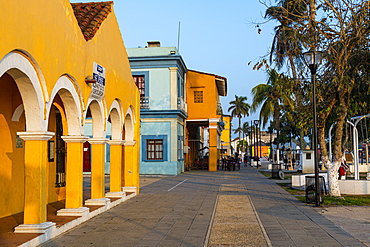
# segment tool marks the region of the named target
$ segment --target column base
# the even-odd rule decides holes
[[[44,222],[40,224],[22,224],[15,227],[14,232],[17,233],[41,233],[43,234],[47,232],[53,230],[51,229],[56,228],[56,223],[50,222]]]
[[[105,206],[109,204],[110,203],[110,199],[108,198],[101,198],[97,199],[89,199],[85,201],[85,205],[93,205],[98,206],[100,205]]]
[[[57,211],[57,216],[88,216],[89,212],[89,208],[85,207],[81,207],[79,208],[69,208],[61,209]]]
[[[112,198],[122,198],[126,197],[126,192],[122,191],[120,192],[107,192],[105,195],[105,197]]]
[[[135,192],[136,193],[137,188],[135,187],[122,187],[122,191],[125,192]]]

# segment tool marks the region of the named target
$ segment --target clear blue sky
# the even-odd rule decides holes
[[[248,61],[256,62],[260,56],[265,55],[270,48],[273,36],[273,23],[263,25],[261,34],[257,34],[257,29],[252,22],[263,22],[265,7],[257,0],[233,0],[229,1],[221,0],[193,0],[181,1],[155,0],[115,0],[114,5],[114,10],[116,14],[126,48],[134,48],[140,46],[145,46],[147,41],[160,41],[162,46],[177,46],[179,21],[181,23],[180,34],[180,53],[189,69],[220,75],[228,79],[228,96],[221,98],[224,114],[228,114],[229,102],[234,99],[235,95],[248,97],[248,104],[252,102],[251,90],[255,85],[266,82],[266,75],[264,70],[258,71],[252,71],[252,65],[248,66]],[[244,119],[248,121],[259,118],[256,113]],[[83,1],[74,0],[70,2],[91,2],[91,0]],[[233,120],[234,128],[237,128],[237,121]]]

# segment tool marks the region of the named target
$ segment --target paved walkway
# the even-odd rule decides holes
[[[43,245],[47,247],[76,246],[80,247],[89,246],[193,246],[197,247],[206,246],[355,246],[365,246],[360,241],[323,216],[322,211],[300,202],[269,179],[260,174],[255,168],[242,167],[241,171],[229,172],[221,171],[217,172],[195,171],[187,172],[174,177],[154,178],[143,178],[143,186],[140,194],[108,211],[86,222],[65,234]]]

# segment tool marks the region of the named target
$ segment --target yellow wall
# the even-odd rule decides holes
[[[192,71],[188,71],[187,76],[187,84],[186,89],[188,112],[188,120],[193,119],[215,118],[219,118],[221,116],[216,114],[217,104],[219,101],[219,97],[217,89],[215,80],[215,76],[201,73]],[[203,103],[194,103],[194,91],[203,91]]]
[[[15,109],[21,102],[21,98],[13,79],[9,75],[5,75],[0,78],[0,98],[2,103],[0,105],[0,164],[0,196],[3,197],[0,208],[0,217],[11,214],[18,213],[24,202],[24,198],[23,194],[24,188],[24,148],[16,148],[16,131],[24,131],[25,125],[24,113],[18,121],[11,121],[12,116]]]
[[[109,14],[102,24],[92,40],[85,41],[70,4],[68,0],[39,0],[35,1],[23,0],[16,1],[3,1],[0,10],[2,18],[2,26],[0,34],[1,45],[0,50],[0,59],[16,49],[22,51],[32,62],[35,68],[39,70],[39,79],[46,85],[45,104],[51,104],[51,93],[58,78],[65,74],[69,75],[77,81],[76,91],[81,93],[82,99],[82,112],[86,110],[91,89],[91,85],[85,83],[84,78],[88,75],[92,75],[93,61],[106,68],[106,81],[104,106],[105,118],[109,113],[109,107],[116,98],[122,102],[122,111],[124,116],[131,105],[134,109],[133,116],[136,120],[134,138],[138,140],[140,116],[139,97],[137,88],[133,82],[126,51],[123,43],[114,11]],[[17,131],[26,131],[24,113],[19,122],[12,122],[11,117],[15,108],[22,102],[12,78],[5,73],[0,79],[0,98],[3,103],[0,106],[0,161],[1,165],[0,174],[0,196],[3,202],[0,208],[0,217],[24,211],[24,148],[15,149],[15,136]],[[55,164],[48,164],[47,178],[49,202],[55,201],[63,195],[63,190],[56,189],[52,181],[55,177]],[[48,131],[55,132],[54,117],[52,113]],[[44,118],[47,118],[48,112],[44,111]],[[139,150],[137,141],[135,151]]]

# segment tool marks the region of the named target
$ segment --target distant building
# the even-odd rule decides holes
[[[140,93],[141,139],[140,166],[140,174],[160,174],[175,175],[181,173],[184,169],[184,134],[185,122],[187,115],[185,97],[185,76],[187,69],[183,60],[176,47],[161,47],[160,42],[149,42],[146,48],[131,48],[127,49],[133,77]]]

